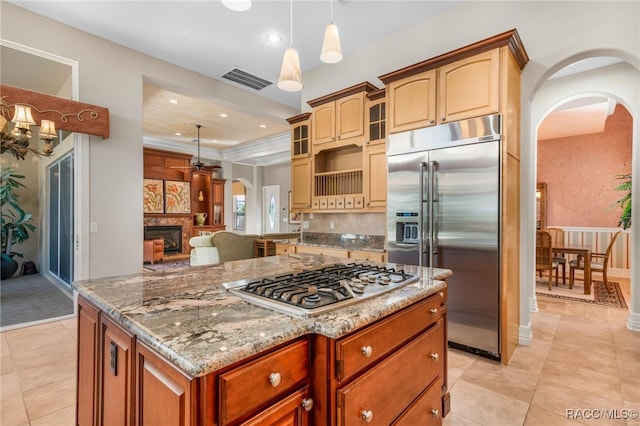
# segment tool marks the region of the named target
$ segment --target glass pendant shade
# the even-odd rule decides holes
[[[229,9],[235,11],[245,11],[251,8],[252,3],[251,0],[221,0],[222,4],[228,8]]]
[[[42,120],[41,123],[40,130],[39,134],[41,138],[45,138],[49,139],[56,138],[57,136],[55,126],[55,122],[50,120]]]
[[[28,129],[28,125],[34,125],[36,124],[32,116],[31,109],[30,107],[23,105],[15,104],[15,110],[14,115],[11,121],[15,123],[19,127]]]
[[[302,90],[303,85],[302,84],[299,57],[297,50],[290,46],[285,52],[279,78],[277,85],[281,90],[294,92]]]
[[[323,45],[320,57],[321,60],[326,63],[336,63],[341,61],[343,57],[340,42],[338,29],[335,24],[331,23],[326,27]]]

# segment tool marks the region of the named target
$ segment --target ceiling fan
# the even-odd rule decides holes
[[[203,125],[196,124],[197,130],[197,161],[193,162],[190,167],[173,166],[172,168],[189,168],[195,171],[201,171],[199,170],[209,171],[213,171],[222,167],[218,165],[207,165],[200,160],[200,129]]]

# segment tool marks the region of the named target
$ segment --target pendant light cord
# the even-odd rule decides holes
[[[293,45],[293,0],[291,0],[290,3],[290,49]]]

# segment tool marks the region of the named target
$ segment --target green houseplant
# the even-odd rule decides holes
[[[10,278],[14,274],[17,269],[17,262],[13,258],[14,256],[23,257],[22,253],[13,251],[13,246],[23,244],[29,237],[29,232],[35,232],[35,226],[29,222],[32,220],[32,214],[24,211],[19,202],[19,197],[15,192],[16,189],[21,187],[26,188],[18,179],[24,179],[23,175],[17,174],[15,170],[8,168],[0,172],[0,204],[1,212],[0,216],[1,236],[2,279]]]
[[[613,189],[624,192],[624,196],[616,202],[622,208],[622,212],[619,220],[618,225],[623,227],[623,229],[627,229],[631,227],[631,214],[632,208],[631,191],[632,187],[631,174],[623,174],[619,175],[616,175],[616,178],[624,181]]]

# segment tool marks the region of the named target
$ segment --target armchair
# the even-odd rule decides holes
[[[153,264],[156,262],[162,261],[164,253],[164,239],[155,239],[151,240],[145,240],[143,243],[143,263],[146,262]]]
[[[547,231],[537,231],[536,248],[536,271],[539,271],[541,277],[543,271],[548,271],[549,277],[548,285],[551,292],[552,288],[552,273],[554,269],[556,273],[555,279],[557,287],[558,281],[558,263],[553,260],[552,247],[552,237]]]
[[[591,268],[592,278],[594,272],[598,272],[602,274],[604,284],[608,292],[611,292],[608,281],[607,272],[610,255],[615,242],[621,231],[617,231],[612,237],[607,248],[605,253],[591,253]],[[569,262],[570,268],[570,288],[572,288],[575,277],[575,269],[584,270],[584,259],[582,256],[578,256],[578,258]]]

